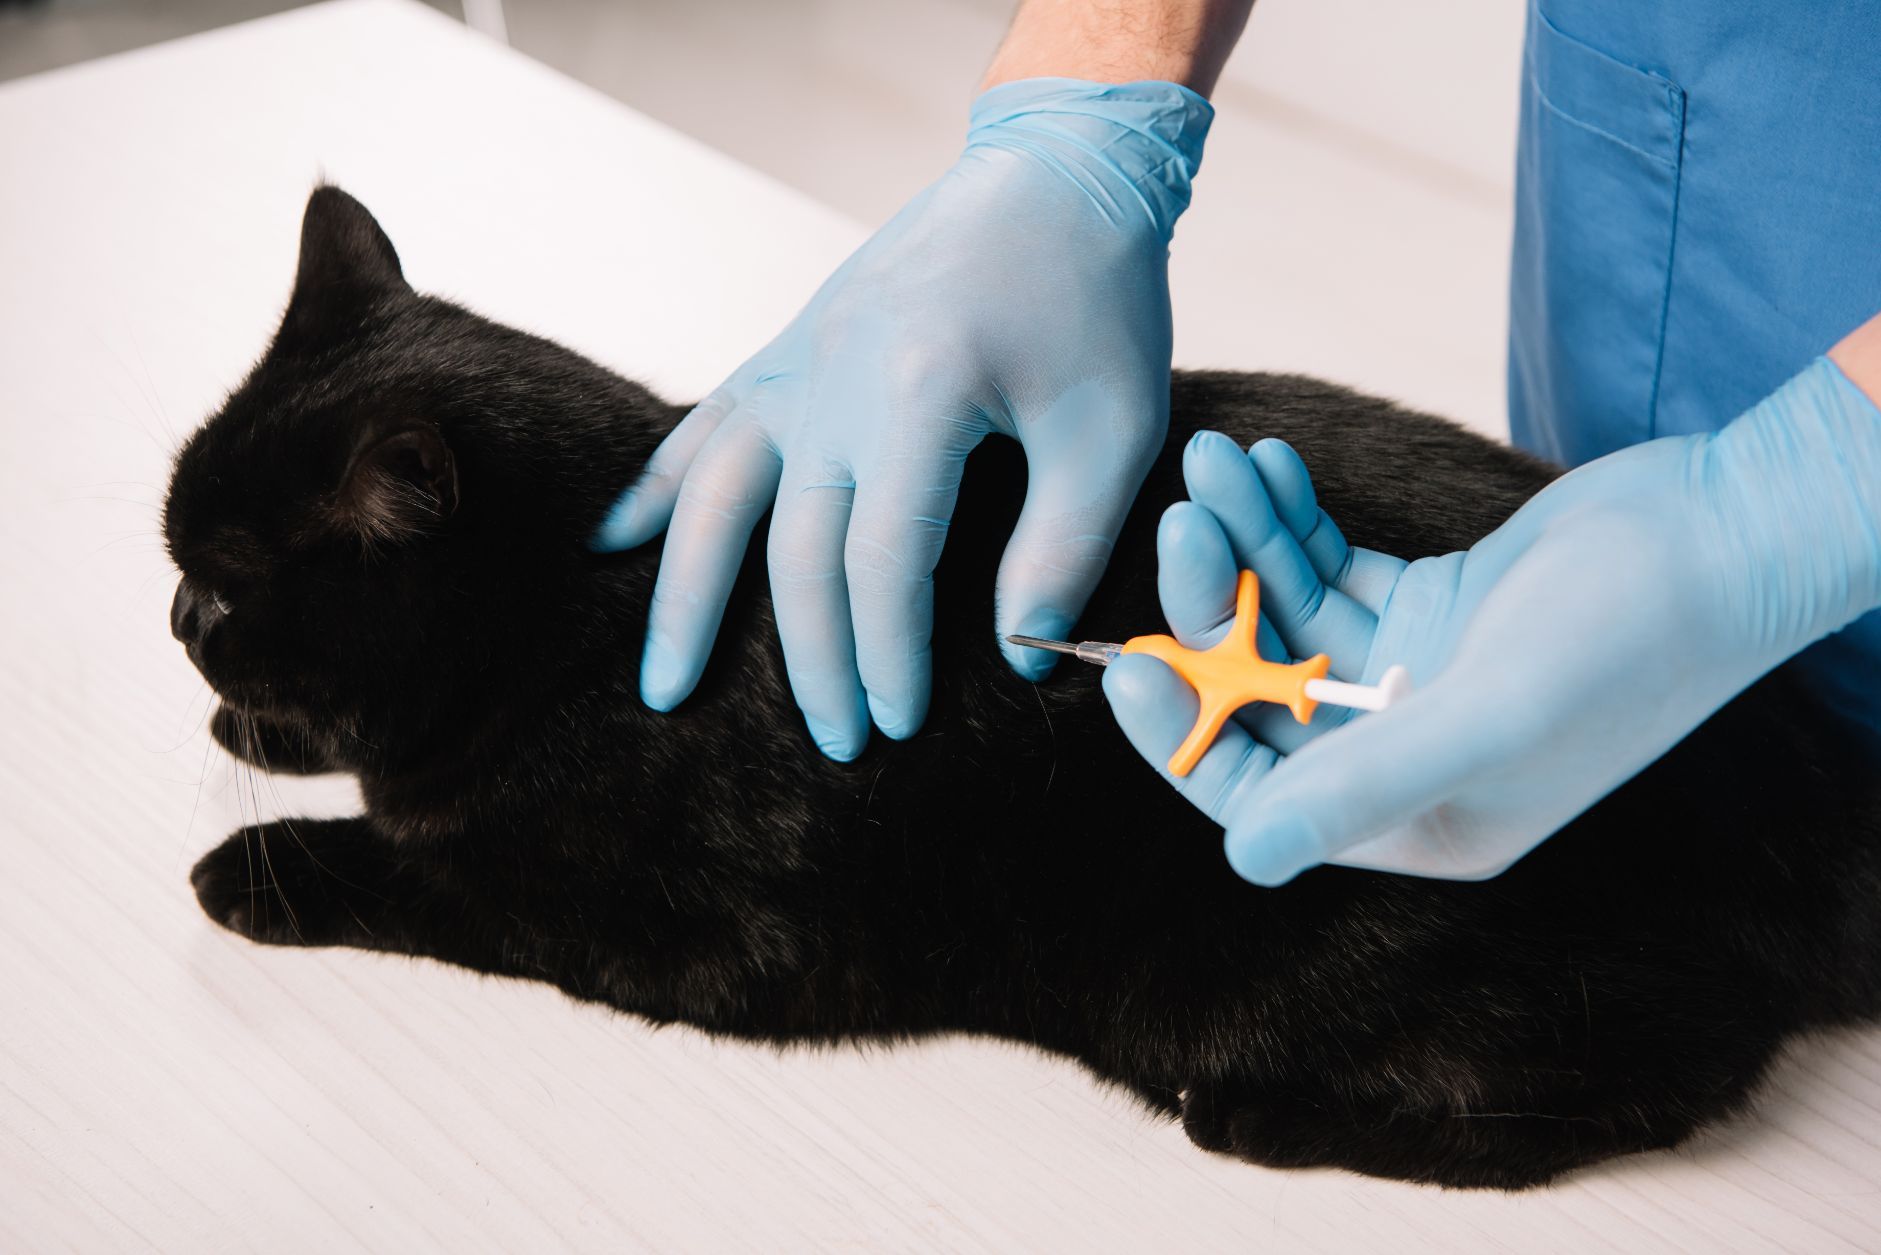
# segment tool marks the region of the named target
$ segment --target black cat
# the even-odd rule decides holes
[[[675,714],[653,714],[638,702],[635,669],[658,548],[599,558],[585,544],[609,503],[683,411],[567,350],[409,289],[387,237],[357,201],[324,187],[308,202],[296,288],[274,343],[252,374],[178,456],[164,526],[181,581],[171,626],[221,697],[214,734],[233,753],[272,770],[355,772],[368,814],[243,829],[198,863],[192,881],[212,918],[255,941],[401,951],[534,980],[647,1017],[762,1041],[889,1039],[946,1031],[998,1034],[1067,1055],[1181,1122],[1197,1145],[1269,1165],[1326,1165],[1453,1186],[1524,1187],[1617,1153],[1672,1145],[1744,1104],[1786,1034],[1874,1015],[1881,995],[1881,786],[1778,672],[1634,781],[1496,880],[1457,884],[1322,868],[1277,891],[1242,883],[1224,862],[1217,830],[1155,776],[1115,728],[1092,668],[1068,666],[1037,688],[1010,675],[992,641],[992,573],[1022,497],[1024,464],[1007,441],[978,452],[939,574],[934,707],[921,734],[839,766],[816,752],[789,697],[756,542],[703,685]],[[1297,376],[1178,374],[1170,438],[1080,631],[1110,640],[1157,628],[1153,520],[1180,493],[1179,451],[1196,429],[1292,441],[1351,541],[1409,557],[1467,547],[1552,478],[1551,468],[1442,422]]]

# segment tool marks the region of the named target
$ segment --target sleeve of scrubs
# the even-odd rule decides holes
[[[1471,550],[1412,562],[1349,547],[1316,503],[1307,470],[1287,445],[1264,441],[1245,454],[1220,435],[1198,435],[1184,457],[1191,502],[1171,507],[1158,538],[1164,610],[1178,636],[1205,645],[1233,598],[1235,568],[1247,565],[1262,578],[1264,611],[1292,656],[1329,653],[1336,678],[1372,683],[1392,663],[1409,666],[1418,690],[1382,714],[1317,718],[1303,737],[1259,716],[1229,727],[1187,779],[1170,781],[1226,829],[1227,858],[1246,879],[1274,886],[1321,862],[1464,880],[1496,874],[1648,764],[1764,672],[1881,603],[1881,410],[1825,357],[1716,434],[1660,438],[1592,461],[1549,486]],[[1150,657],[1123,657],[1109,668],[1104,686],[1126,735],[1158,770],[1188,730],[1197,702],[1182,680]]]

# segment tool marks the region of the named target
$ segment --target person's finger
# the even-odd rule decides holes
[[[1161,608],[1174,636],[1187,647],[1207,649],[1224,637],[1235,615],[1238,567],[1226,536],[1213,514],[1195,502],[1183,501],[1168,506],[1159,522],[1157,537],[1158,565],[1157,584]]]
[[[1291,530],[1282,523],[1252,461],[1233,441],[1217,432],[1202,432],[1190,441],[1183,458],[1184,476],[1191,498],[1217,516],[1239,562],[1260,577],[1260,608],[1294,657],[1328,654],[1334,674],[1356,677],[1362,672],[1376,627],[1376,616],[1323,583]]]
[[[733,414],[706,443],[683,480],[666,539],[651,604],[640,674],[641,699],[654,709],[671,710],[692,691],[704,669],[753,528],[775,495],[782,462],[759,423]]]
[[[1388,710],[1349,723],[1287,758],[1243,799],[1242,808],[1227,821],[1226,851],[1237,873],[1255,883],[1274,886],[1357,845],[1397,829],[1413,826],[1500,755],[1528,752],[1507,739],[1486,735],[1477,698],[1464,686],[1438,684]],[[1438,861],[1455,863],[1454,851],[1441,851]]]
[[[1057,655],[1012,644],[1007,638],[1015,634],[1066,640],[1108,565],[1118,536],[1160,441],[1160,431],[1145,431],[1142,424],[1093,422],[1080,438],[1088,442],[1108,430],[1107,442],[1097,448],[1027,447],[1028,481],[1024,505],[1000,564],[995,588],[995,625],[999,646],[1015,673],[1036,683],[1050,673]]]
[[[1166,764],[1188,735],[1200,708],[1195,691],[1163,662],[1145,655],[1125,655],[1112,662],[1103,677],[1103,689],[1122,730],[1133,745],[1179,793],[1219,825],[1241,809],[1241,800],[1273,768],[1278,758],[1275,751],[1253,739],[1246,730],[1230,720],[1187,777],[1172,776]]]
[[[1159,602],[1174,635],[1185,647],[1208,650],[1226,636],[1237,609],[1239,565],[1215,515],[1197,503],[1186,501],[1172,504],[1159,521],[1157,538]],[[1256,625],[1256,647],[1262,659],[1284,663],[1293,659],[1264,613]]]
[[[1283,440],[1268,438],[1253,443],[1247,455],[1258,473],[1279,519],[1297,539],[1303,552],[1323,582],[1335,586],[1343,572],[1351,550],[1337,526],[1319,506],[1309,472],[1295,450]]]
[[[736,406],[744,390],[733,377],[696,405],[656,448],[637,478],[614,502],[589,543],[595,552],[611,552],[637,547],[660,533],[669,524],[685,477],[702,448]]]
[[[966,453],[949,447],[898,458],[859,483],[843,556],[848,588],[848,608],[854,624],[856,664],[872,718],[886,735],[900,740],[912,736],[923,723],[931,695],[934,570],[941,556],[958,495]]]
[[[869,732],[869,713],[858,672],[843,554],[856,490],[853,474],[842,459],[801,446],[787,455],[768,537],[768,561],[775,618],[792,690],[818,748],[834,761],[851,761],[865,748]]]
[[[1374,615],[1380,614],[1404,562],[1396,557],[1350,546],[1336,522],[1320,507],[1308,470],[1296,451],[1284,441],[1269,437],[1255,443],[1248,453],[1273,503],[1276,514],[1298,541],[1314,571],[1328,587],[1341,591]]]
[[[1159,523],[1157,538],[1159,597],[1164,615],[1178,641],[1191,648],[1210,649],[1226,635],[1235,613],[1239,569],[1226,536],[1214,514],[1195,502],[1178,502],[1168,507]],[[1285,755],[1322,728],[1301,726],[1286,707],[1261,702],[1238,711],[1236,718],[1259,740]],[[1292,660],[1271,625],[1263,615],[1256,629],[1256,647],[1263,659],[1283,663]]]

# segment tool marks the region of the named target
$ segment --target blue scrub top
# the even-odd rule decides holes
[[[1653,437],[1714,430],[1752,406],[1881,308],[1881,4],[1865,0],[1542,0],[1530,6],[1523,76],[1511,301],[1509,405],[1515,443],[1571,466]],[[1881,739],[1881,611],[1805,652],[1813,686],[1827,703]]]

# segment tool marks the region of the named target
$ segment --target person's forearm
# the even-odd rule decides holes
[[[1849,379],[1859,387],[1877,406],[1881,406],[1881,314],[1877,314],[1838,343],[1828,354]]]
[[[1179,83],[1202,95],[1209,95],[1246,22],[1254,0],[1024,0],[980,87],[982,91],[1020,78],[1065,77],[1108,83],[1155,80]]]

